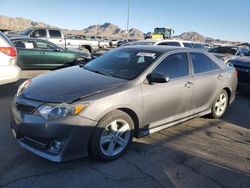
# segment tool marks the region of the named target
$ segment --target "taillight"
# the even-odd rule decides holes
[[[1,52],[9,56],[14,57],[16,56],[17,52],[16,53],[16,48],[14,47],[0,47],[0,52]]]

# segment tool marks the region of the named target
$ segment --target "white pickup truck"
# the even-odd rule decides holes
[[[91,53],[98,50],[99,48],[99,41],[97,40],[88,39],[68,38],[65,37],[63,32],[61,29],[53,28],[28,28],[19,34],[35,38],[38,38],[48,40],[53,43],[64,48],[74,50],[79,50],[86,49]]]

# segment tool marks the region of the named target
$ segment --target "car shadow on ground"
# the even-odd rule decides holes
[[[235,101],[231,104],[222,118],[222,120],[233,124],[241,127],[250,129],[250,94],[246,92],[239,92],[241,93],[237,93]]]
[[[47,186],[63,186],[63,187],[80,185],[84,187],[90,185],[94,187],[129,187],[139,187],[174,187],[247,187],[250,182],[250,167],[249,158],[250,152],[249,143],[243,140],[247,137],[237,134],[237,126],[231,129],[229,125],[224,125],[221,120],[213,121],[202,118],[197,119],[181,124],[140,139],[135,139],[123,157],[115,161],[106,163],[97,162],[89,158],[81,159],[73,161],[61,163],[54,163],[38,157],[18,147],[13,137],[10,140],[10,146],[16,150],[10,150],[4,154],[10,156],[0,168],[0,186],[21,186],[27,187],[38,184],[42,187]],[[250,131],[242,133],[249,138]]]

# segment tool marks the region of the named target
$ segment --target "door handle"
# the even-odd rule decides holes
[[[223,79],[223,75],[219,75],[218,74],[217,79],[222,80]]]
[[[185,85],[185,87],[190,88],[193,84],[193,82],[188,81]]]
[[[62,42],[62,40],[59,40],[59,42]]]

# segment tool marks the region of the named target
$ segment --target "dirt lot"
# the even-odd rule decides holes
[[[10,103],[21,81],[17,83],[0,86],[0,187],[105,187],[150,187],[206,187],[210,188],[223,187],[250,187],[250,95],[242,94],[237,94],[236,100],[227,112],[222,120],[213,120],[205,118],[201,118],[195,119],[157,133],[139,140],[134,140],[128,151],[122,158],[110,163],[100,163],[87,158],[60,164],[47,161],[28,152],[19,147],[11,133],[9,123],[9,109]],[[31,77],[44,71],[26,71],[21,74],[23,78]]]

